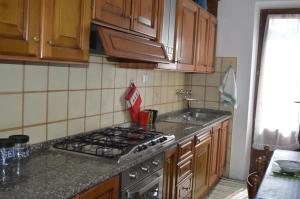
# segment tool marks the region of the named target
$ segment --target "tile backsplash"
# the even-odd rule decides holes
[[[25,134],[30,135],[30,142],[35,143],[58,138],[100,128],[129,121],[130,119],[124,99],[131,81],[135,82],[143,98],[142,108],[151,108],[159,110],[159,114],[182,109],[185,104],[182,99],[176,97],[176,89],[191,89],[191,75],[178,72],[155,70],[131,69],[119,68],[117,62],[109,62],[105,56],[97,56],[91,55],[88,68],[82,67],[72,67],[62,64],[10,63],[0,63],[0,137],[6,137],[13,134]]]
[[[221,101],[220,96],[219,87],[222,83],[224,76],[229,65],[231,65],[236,73],[237,71],[237,57],[217,57],[215,61],[215,73],[211,74],[193,74],[191,80],[192,89],[193,97],[200,100],[192,103],[192,107],[197,108],[206,108],[230,111],[233,115],[235,110],[231,107],[224,107]],[[231,148],[232,126],[232,121],[230,121],[228,136],[227,161],[226,167],[225,176],[228,176],[229,171],[230,159]]]

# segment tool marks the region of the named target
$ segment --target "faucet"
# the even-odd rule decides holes
[[[199,101],[199,99],[192,98],[192,92],[191,90],[177,89],[176,91],[176,95],[177,95],[184,98],[185,99],[187,103],[187,107],[190,112],[191,102],[194,101]]]

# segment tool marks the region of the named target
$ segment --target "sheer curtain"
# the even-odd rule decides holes
[[[270,15],[267,20],[263,49],[261,68],[259,83],[257,105],[255,123],[253,148],[262,149],[266,145],[270,146],[271,150],[280,149],[294,150],[299,148],[298,138],[299,128],[299,105],[294,101],[299,101],[300,97],[300,15]]]

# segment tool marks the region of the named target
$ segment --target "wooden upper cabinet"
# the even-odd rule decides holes
[[[37,56],[38,54],[39,43],[40,37],[40,0],[0,0],[0,54],[5,55]]]
[[[147,35],[151,37],[156,38],[157,30],[158,9],[158,0],[134,0],[134,4],[133,23],[133,30],[140,33]]]
[[[95,20],[109,24],[119,27],[127,29],[130,29],[131,19],[131,9],[132,7],[131,0],[94,0],[93,3],[93,9],[92,18]]]
[[[47,0],[43,1],[42,14],[42,23],[41,58],[46,59],[50,59],[70,61],[84,62],[88,62],[89,52],[89,38],[90,24],[91,2],[90,0]]]
[[[216,42],[216,35],[217,23],[217,19],[213,16],[211,14],[210,19],[209,38],[208,55],[208,65],[207,72],[210,73],[214,72],[215,71],[214,64],[215,60]]]
[[[119,176],[115,176],[96,186],[80,194],[75,198],[78,199],[119,199],[119,191],[120,187],[119,180]]]
[[[207,192],[209,185],[209,176],[211,147],[211,138],[209,137],[204,140],[199,141],[199,143],[195,146],[194,167],[194,171],[193,192],[193,197],[194,199],[203,198],[204,194]]]
[[[178,70],[187,71],[195,71],[195,61],[197,38],[198,13],[198,5],[190,0],[178,0],[177,13],[177,42],[176,46],[177,58],[176,56],[177,66]]]
[[[208,63],[209,35],[210,17],[208,13],[202,9],[200,7],[198,26],[198,33],[197,52],[196,70],[197,72],[206,73],[207,71]]]

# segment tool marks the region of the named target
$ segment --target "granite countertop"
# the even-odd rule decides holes
[[[174,140],[158,150],[153,151],[133,161],[122,162],[118,164],[116,161],[100,158],[91,157],[55,150],[51,148],[36,150],[31,154],[29,158],[21,160],[20,162],[12,162],[8,167],[0,167],[2,170],[2,178],[0,181],[0,198],[24,199],[64,198],[70,198],[74,196],[78,193],[94,186],[113,176],[117,175],[123,171],[152,157],[166,150],[170,147],[187,138],[200,133],[211,127],[212,124],[205,127],[186,124],[174,123],[159,121],[154,126],[155,130],[168,134],[176,135]],[[230,118],[230,115],[225,114],[215,122],[221,122]],[[9,183],[5,184],[1,183],[5,180]],[[18,177],[15,173],[19,173]],[[4,179],[4,174],[7,179]]]

